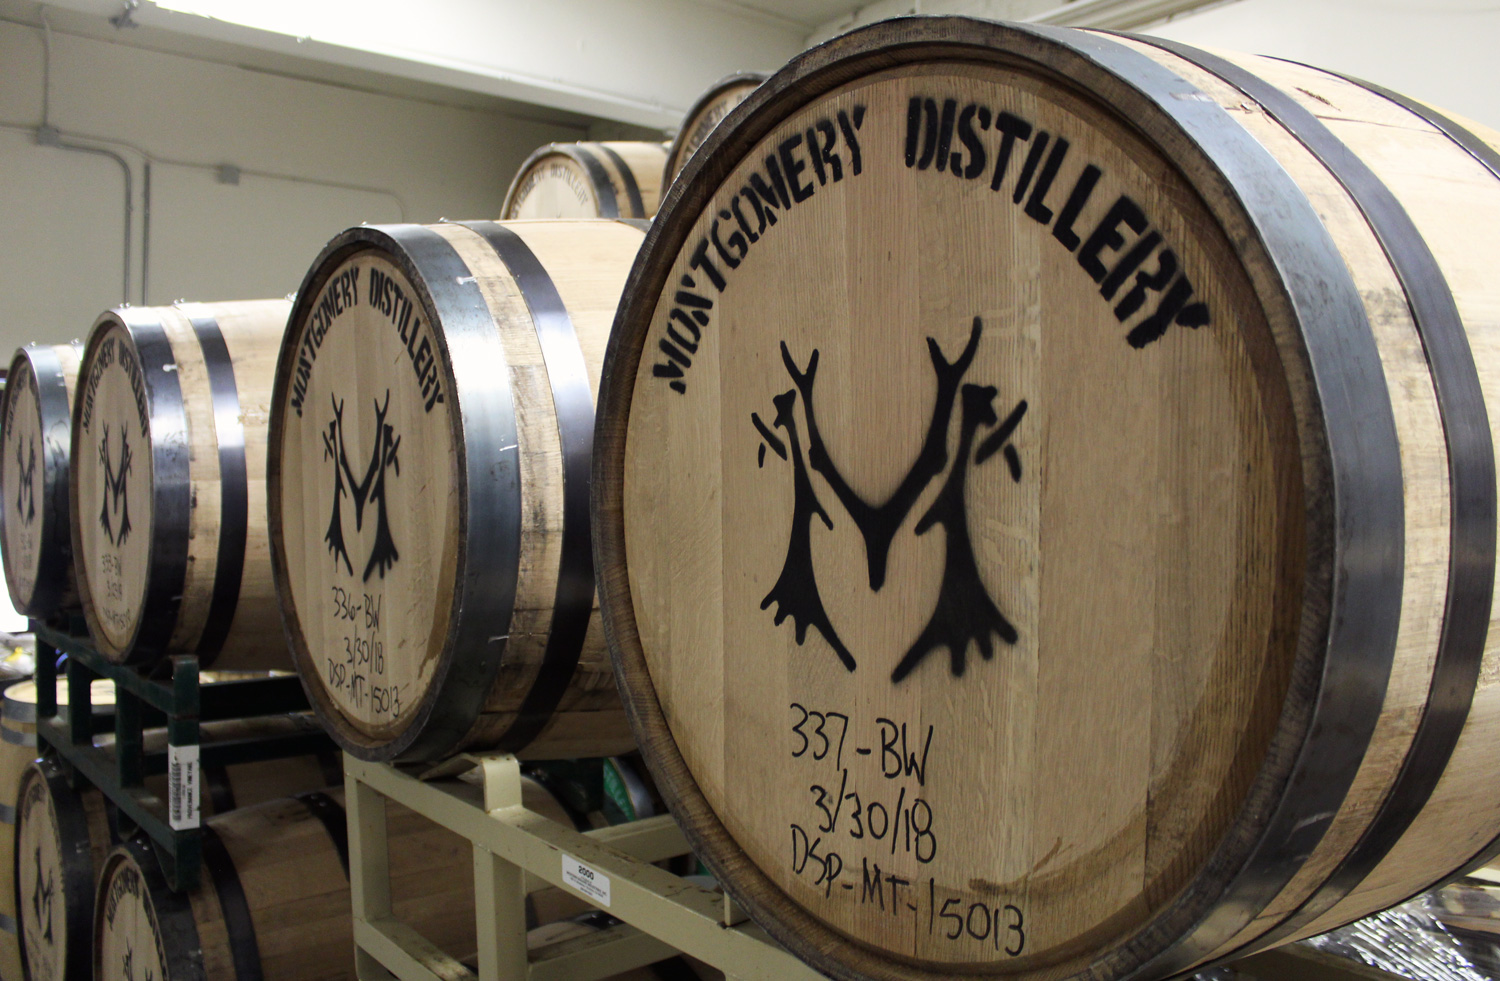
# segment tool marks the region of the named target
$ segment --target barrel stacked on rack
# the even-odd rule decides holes
[[[31,345],[17,350],[9,366],[0,414],[3,436],[0,440],[0,550],[12,604],[17,611],[33,617],[47,617],[76,606],[77,596],[73,573],[69,497],[70,426],[71,408],[78,376],[81,347],[77,344]]]
[[[283,300],[115,309],[100,316],[84,347],[27,348],[17,352],[4,408],[7,467],[0,467],[7,581],[19,606],[65,630],[80,609],[91,633],[93,649],[143,672],[159,671],[167,657],[184,653],[237,672],[235,681],[291,666],[272,595],[265,531],[264,460],[270,378],[289,303]],[[7,897],[27,896],[18,913],[21,946],[30,976],[70,979],[90,976],[94,885],[104,851],[118,842],[113,796],[122,795],[172,814],[173,829],[192,826],[198,809],[176,805],[202,797],[204,814],[218,813],[281,794],[314,790],[342,779],[334,754],[322,760],[295,758],[204,769],[200,788],[149,775],[144,790],[119,785],[97,790],[70,768],[71,752],[113,756],[112,736],[27,766],[44,748],[35,742],[35,706],[30,685],[11,689],[6,718],[30,708],[20,747],[2,782],[14,819],[5,843]],[[306,714],[203,724],[202,743],[224,744],[231,759],[257,759],[322,740],[321,731]],[[146,730],[142,747],[160,768],[167,766],[166,730]],[[264,708],[220,704],[216,713],[259,715]],[[96,682],[95,706],[113,701],[109,682]],[[228,679],[222,672],[202,676],[207,685]],[[140,738],[139,720],[124,728]],[[66,704],[66,685],[58,684],[59,702]]]
[[[502,220],[523,219],[599,218],[648,219],[654,217],[668,182],[662,177],[667,150],[664,144],[648,142],[553,143],[537,149],[523,164],[508,189],[500,215]]]
[[[642,749],[698,852],[768,931],[815,966],[840,978],[1155,978],[1322,930],[1402,900],[1494,852],[1500,809],[1486,783],[1500,726],[1500,647],[1489,638],[1496,550],[1494,428],[1500,413],[1500,362],[1488,341],[1500,319],[1500,137],[1360,83],[1303,66],[1087,33],[925,17],[860,30],[805,54],[765,84],[699,149],[627,283],[604,373],[594,471],[596,549],[615,665]]]
[[[99,790],[85,783],[74,787],[62,763],[46,757],[30,764],[20,780],[16,824],[16,887],[22,899],[18,925],[30,977],[69,979],[90,977],[95,889],[105,854],[122,840],[113,806]],[[341,766],[334,752],[203,769],[203,816],[221,815],[287,795],[312,793],[341,780]],[[308,714],[295,714],[203,724],[200,736],[202,745],[271,739],[312,731],[316,724]],[[165,730],[147,731],[145,749],[159,751],[165,746]],[[165,801],[168,792],[166,776],[148,778],[147,789]]]
[[[233,977],[296,978],[353,978],[353,942],[348,881],[349,855],[341,787],[237,810],[207,822],[204,845],[209,871],[204,887],[186,895],[170,891],[149,849],[131,841],[114,850],[103,864],[94,923],[94,978],[122,981],[149,976],[165,981],[209,981]],[[388,818],[394,913],[440,948],[466,952],[474,949],[472,850],[467,841],[408,811],[393,808]]]
[[[367,759],[440,759],[465,748],[497,748],[539,758],[611,755],[632,748],[596,611],[588,510],[594,400],[603,353],[621,287],[644,233],[632,224],[604,220],[359,227],[337,236],[313,265],[298,295],[283,343],[272,405],[269,474],[272,549],[283,614],[300,674],[317,712],[345,750]]]
[[[423,393],[385,418],[386,402],[376,407],[374,463],[352,460],[369,431],[363,410],[381,376],[354,392],[348,419],[326,436],[354,546],[362,533],[376,545],[341,611],[379,629],[384,614],[398,627],[392,660],[401,665],[410,637],[434,642],[396,669],[404,683],[374,692],[351,680],[351,697],[388,698],[395,719],[405,696],[413,709],[390,728],[433,758],[465,745],[526,747],[534,757],[624,751],[633,747],[614,688],[593,601],[587,510],[588,453],[598,369],[623,278],[642,236],[639,228],[603,222],[585,229],[537,227],[518,237],[495,225],[489,253],[473,254],[479,235],[459,246],[484,280],[476,296],[494,315],[474,324],[472,308],[430,299],[398,341]],[[257,670],[290,666],[285,636],[271,595],[263,474],[272,372],[291,302],[268,300],[113,309],[99,317],[85,347],[28,348],[17,354],[0,479],[6,511],[0,518],[9,588],[28,611],[63,625],[69,612],[81,612],[99,653],[141,672],[160,672],[172,655],[192,654],[205,666]],[[450,589],[462,577],[441,563],[445,547],[408,532],[417,515],[452,523],[456,516],[441,505],[470,498],[416,498],[388,525],[387,499],[399,503],[403,461],[412,480],[470,455],[460,442],[434,443],[428,460],[402,412],[448,403],[461,438],[491,397],[475,375],[448,365],[449,317],[478,337],[469,353],[510,359],[508,374],[497,380],[523,447],[486,447],[519,474],[502,526],[517,585],[511,609],[477,616],[475,587]],[[34,743],[17,756],[6,786],[25,800],[20,888],[50,899],[22,918],[34,975],[70,978],[86,974],[94,954],[87,922],[105,850],[118,842],[109,795],[77,782],[64,762],[27,763],[37,750]],[[594,177],[592,213],[648,218],[657,205],[664,147],[656,144],[588,144],[559,151]],[[311,328],[320,343],[347,301],[382,307],[392,327],[428,292],[424,267],[409,279],[368,277],[348,293],[316,295]],[[485,634],[490,659],[431,669],[444,637],[422,616],[458,620],[462,641]],[[463,602],[451,614],[435,603],[414,612],[397,587],[386,609],[380,592],[400,557],[413,580]],[[256,797],[205,772],[203,814],[227,821]],[[460,541],[456,558],[487,586],[495,583],[493,541]],[[576,901],[552,890],[530,897],[540,923],[580,911]],[[619,811],[633,816],[654,806],[637,781],[624,781]],[[384,663],[384,636],[348,651],[352,675],[365,658]],[[322,523],[314,547],[331,558],[341,528]],[[319,769],[311,781],[280,781],[282,791],[322,787],[331,776]],[[150,849],[137,848],[132,867],[152,876]],[[497,462],[478,458],[455,484],[461,485]],[[497,528],[495,517],[479,507],[476,534]],[[415,339],[424,319],[439,329],[427,347]],[[544,189],[526,208],[536,214],[550,193]],[[320,634],[315,641],[320,659],[333,651]],[[472,500],[491,501],[495,488],[483,487]],[[347,900],[326,910],[347,919]],[[578,813],[561,809],[556,815],[578,825]],[[487,278],[513,265],[508,282]],[[192,956],[218,956],[211,942]],[[467,692],[475,676],[494,680]],[[185,901],[212,910],[195,892]]]
[[[277,617],[265,538],[264,454],[271,372],[290,304],[285,299],[111,310],[99,317],[84,352],[72,432],[72,529],[79,590],[92,637],[100,650],[116,662],[149,665],[172,653],[193,653],[206,665],[267,670],[290,667]]]
[[[23,857],[16,846],[19,831],[20,789],[30,762],[40,753],[36,731],[37,688],[32,681],[24,680],[9,685],[0,696],[0,978],[21,977],[23,961],[25,905],[19,897],[26,895],[19,887],[22,878],[17,867]],[[93,687],[92,702],[106,708],[113,700],[113,689],[106,683],[98,683]],[[65,704],[67,695],[64,691],[60,700]]]
[[[1395,95],[1310,68],[1097,34],[931,17],[875,26],[809,52],[772,78],[735,75],[706,94],[673,144],[579,143],[538,150],[512,183],[502,215],[533,220],[350,228],[318,255],[295,299],[110,310],[83,350],[30,349],[13,364],[0,469],[0,538],[13,597],[50,616],[78,601],[99,650],[145,672],[178,653],[227,667],[295,667],[318,719],[348,752],[369,760],[436,763],[468,749],[557,758],[643,750],[697,849],[744,906],[783,944],[837,978],[1159,978],[1326,929],[1401,899],[1497,851],[1500,809],[1482,790],[1500,717],[1490,625],[1496,540],[1493,420],[1500,366],[1486,346],[1500,303],[1486,258],[1500,253],[1500,140]],[[22,893],[54,896],[62,913],[26,931],[66,939],[64,976],[176,978],[340,976],[349,973],[348,844],[338,790],[318,790],[213,814],[201,888],[173,894],[148,845],[111,839],[107,804],[42,762],[0,790],[22,789]],[[469,844],[400,810],[391,815],[396,915],[460,957],[475,946]],[[537,771],[527,806],[581,828],[598,822]],[[616,769],[618,811],[640,815],[657,802]],[[577,896],[552,890],[531,897],[539,920],[575,914]],[[636,261],[645,223],[666,197],[649,252]],[[77,903],[102,877],[88,930]]]
[[[688,161],[713,130],[730,112],[747,98],[768,77],[762,72],[737,72],[724,77],[704,92],[689,110],[678,132],[669,146],[661,185],[663,195]]]

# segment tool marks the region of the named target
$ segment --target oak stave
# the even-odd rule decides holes
[[[631,223],[588,221],[363,226],[338,235],[313,265],[298,296],[278,367],[272,414],[269,493],[274,569],[294,659],[313,708],[345,750],[366,759],[438,759],[469,747],[500,748],[539,760],[612,755],[632,749],[596,612],[587,527],[587,463],[599,366],[620,287],[643,233]]]
[[[762,72],[734,72],[720,79],[707,89],[689,109],[678,132],[670,143],[661,185],[664,193],[715,127],[736,107],[770,76]]]
[[[78,605],[73,569],[68,492],[71,410],[82,351],[78,342],[59,345],[30,345],[18,349],[11,360],[0,408],[5,436],[0,459],[0,540],[7,586],[16,611],[41,619]]]
[[[264,453],[273,362],[291,303],[285,299],[113,309],[99,316],[86,345],[74,413],[71,499],[80,595],[89,630],[98,649],[116,663],[151,665],[172,654],[196,654],[203,665],[231,669],[288,669],[285,639],[277,619],[266,541],[264,495]]]
[[[1500,400],[1500,354],[1490,344],[1500,300],[1482,259],[1500,249],[1500,136],[1348,79],[1271,59],[1207,54],[1164,42],[943,17],[878,24],[798,57],[713,135],[669,194],[626,291],[606,362],[595,453],[595,540],[602,606],[627,710],[658,783],[699,854],[760,923],[793,951],[836,978],[1163,977],[1331,928],[1402,900],[1495,853],[1500,812],[1480,791],[1500,722],[1500,645],[1492,639],[1495,536],[1494,424]],[[940,851],[924,859],[872,851],[809,798],[808,785],[847,808],[920,796]],[[889,570],[871,557],[882,502],[920,468],[935,368],[972,383],[951,391],[941,445],[947,456],[886,528]],[[936,734],[926,775],[882,773],[876,717]],[[791,727],[842,713],[859,755],[814,776]],[[712,311],[690,358],[661,354],[686,286]],[[912,885],[915,923],[877,903],[864,860]],[[813,165],[803,136],[822,122],[840,136],[842,178]],[[774,154],[787,185],[770,228],[752,183]],[[817,451],[806,404],[814,389],[829,442]],[[977,574],[986,607],[945,591]],[[827,850],[839,852],[838,884],[818,882]],[[949,552],[948,536],[967,546],[972,574]],[[953,907],[974,917],[945,940]],[[994,627],[971,646],[973,618]]]
[[[656,212],[667,185],[661,178],[666,146],[657,142],[604,142],[552,143],[535,150],[522,164],[506,193],[499,220],[600,218],[609,219],[651,219]]]
[[[107,852],[122,841],[112,804],[92,785],[71,786],[63,769],[56,761],[45,758],[32,762],[21,779],[18,800],[16,882],[22,902],[18,919],[26,976],[35,981],[84,981],[92,976],[92,919],[98,875]],[[205,819],[286,796],[313,791],[341,781],[341,768],[334,753],[326,757],[307,756],[204,769],[201,773],[202,814]],[[205,723],[200,732],[201,743],[274,737],[316,730],[316,722],[305,714]],[[163,730],[149,730],[145,735],[146,751],[160,751],[166,743]],[[158,776],[147,778],[146,788],[164,801],[167,796],[166,778]]]
[[[331,788],[235,811],[205,823],[204,885],[189,894],[172,894],[150,848],[137,838],[120,845],[104,860],[94,912],[94,978],[121,981],[142,977],[147,968],[158,981],[205,981],[254,975],[280,981],[354,979],[352,913],[347,871],[348,853],[342,788]],[[443,949],[465,957],[475,949],[473,850],[469,841],[392,803],[387,808],[393,915]]]

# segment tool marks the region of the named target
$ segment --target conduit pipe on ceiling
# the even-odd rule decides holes
[[[133,178],[130,166],[123,156],[108,149],[66,142],[55,127],[45,124],[35,129],[36,144],[74,152],[103,156],[115,161],[121,168],[124,184],[124,252],[122,302],[128,303],[130,299],[133,208]]]
[[[50,122],[52,28],[45,3],[38,10],[42,22],[43,66],[42,121],[38,127],[0,121],[0,128],[31,132],[38,145],[108,157],[118,163],[122,169],[125,190],[123,283],[122,302],[130,303],[132,255],[133,197],[133,172],[127,160],[120,154],[106,148],[69,142],[62,132]],[[146,304],[150,248],[152,163],[206,171],[222,171],[225,165],[174,159],[158,156],[130,142],[107,137],[73,134],[77,138],[121,147],[140,156],[143,163],[143,212],[140,303]],[[348,190],[385,196],[395,202],[399,222],[407,222],[407,207],[400,195],[388,189],[341,181],[306,177],[248,168],[234,168],[238,174],[286,182]]]
[[[1084,28],[1127,30],[1148,26],[1197,9],[1227,3],[1235,0],[1077,0],[1045,12],[1022,18],[1022,22]]]
[[[63,150],[107,157],[115,161],[121,168],[124,184],[124,236],[122,302],[128,303],[130,299],[133,208],[133,175],[128,162],[119,154],[107,149],[66,142],[57,128],[50,124],[50,110],[52,31],[45,4],[41,5],[39,11],[43,26],[43,84],[42,121],[35,131],[35,140],[38,145],[54,147]]]

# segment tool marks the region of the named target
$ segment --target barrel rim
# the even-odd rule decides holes
[[[173,892],[168,885],[154,850],[148,840],[133,836],[110,850],[101,866],[93,910],[90,937],[93,949],[90,959],[95,977],[103,977],[102,953],[102,933],[109,892],[108,885],[122,866],[129,862],[142,880],[141,899],[155,927],[154,937],[165,974],[163,981],[207,981],[197,927],[187,894]]]
[[[673,138],[668,149],[661,183],[663,200],[668,189],[686,164],[687,157],[678,158],[683,148],[684,135],[691,131],[694,122],[708,106],[721,97],[725,91],[745,83],[753,82],[756,88],[771,77],[771,73],[752,70],[741,70],[727,74],[716,81],[701,94],[684,115],[682,124]],[[737,109],[738,104],[729,111]]]
[[[1383,800],[1355,843],[1309,897],[1241,950],[1262,949],[1290,939],[1355,891],[1399,841],[1431,797],[1465,727],[1482,666],[1493,595],[1496,538],[1495,459],[1487,409],[1465,323],[1436,257],[1394,192],[1326,124],[1276,86],[1223,57],[1170,40],[1154,39],[1145,41],[1219,77],[1254,100],[1329,170],[1359,209],[1387,257],[1404,292],[1429,367],[1446,449],[1449,490],[1449,560],[1441,631],[1430,682],[1417,727]],[[1417,114],[1474,156],[1481,157],[1444,123],[1456,125],[1434,110],[1422,111],[1388,90],[1365,89]],[[1494,155],[1479,162],[1500,178]]]
[[[1472,131],[1459,120],[1427,104],[1398,93],[1372,82],[1350,75],[1321,69],[1384,97],[1413,113],[1448,136],[1455,144],[1493,174],[1500,180],[1500,148],[1490,142],[1482,135]],[[1430,884],[1428,888],[1436,888],[1454,881],[1487,865],[1500,853],[1500,836],[1497,836],[1456,871]],[[1414,898],[1429,889],[1425,888],[1407,898]]]
[[[486,243],[513,279],[531,321],[547,375],[559,446],[562,479],[560,544],[551,620],[541,663],[508,728],[496,741],[496,749],[515,752],[532,743],[551,719],[569,688],[585,644],[595,599],[595,581],[590,522],[590,485],[595,409],[582,347],[573,318],[550,273],[515,228],[489,220],[463,223]]]
[[[249,483],[246,453],[246,436],[233,360],[220,326],[218,310],[209,304],[179,303],[176,308],[187,319],[197,343],[207,377],[217,453],[217,469],[219,489],[219,522],[214,575],[209,608],[195,650],[204,667],[212,664],[227,640],[238,606],[243,579],[249,527]]]
[[[1257,269],[1278,271],[1270,289],[1256,285],[1269,314],[1322,307],[1305,274],[1307,263],[1326,272],[1337,325],[1279,340],[1278,347],[1312,378],[1297,423],[1304,464],[1305,546],[1301,614],[1286,704],[1259,771],[1225,839],[1180,893],[1156,907],[1152,917],[1093,963],[1096,970],[1119,975],[1139,967],[1200,925],[1256,849],[1272,849],[1287,880],[1327,828],[1328,818],[1277,802],[1288,783],[1312,779],[1321,798],[1311,812],[1336,811],[1352,779],[1327,779],[1322,759],[1362,759],[1393,658],[1403,550],[1404,511],[1393,417],[1367,319],[1342,259],[1307,201],[1266,151],[1202,93],[1148,59],[1109,39],[1031,25],[1008,25],[954,17],[891,20],[861,29],[798,56],[737,109],[734,126],[719,126],[674,183],[632,271],[606,356],[595,451],[595,546],[606,632],[623,701],[653,774],[692,843],[732,893],[773,936],[819,969],[838,977],[889,973],[894,962],[910,977],[937,977],[930,969],[882,951],[879,958],[795,905],[739,850],[687,772],[645,668],[625,561],[623,495],[624,435],[644,337],[659,293],[663,249],[673,258],[687,237],[671,220],[681,208],[694,218],[731,169],[777,122],[865,72],[860,59],[879,60],[878,70],[922,59],[998,62],[1045,73],[1109,106],[1152,146],[1172,137],[1185,180],[1201,194],[1215,218],[1238,232]],[[1234,183],[1226,167],[1281,177],[1249,190]],[[1357,348],[1363,367],[1333,360],[1346,344]],[[1201,143],[1204,127],[1217,128],[1230,149]],[[1352,615],[1333,617],[1335,598],[1355,608]],[[1278,216],[1288,188],[1295,217]],[[1331,734],[1332,715],[1348,727]],[[1212,872],[1218,886],[1199,889]],[[1359,703],[1373,693],[1374,711]],[[1273,835],[1294,826],[1298,836]]]
[[[465,372],[455,372],[448,336],[465,334],[482,343],[484,332],[494,333],[487,305],[466,268],[456,276],[427,276],[434,255],[461,266],[462,261],[445,240],[423,225],[353,226],[333,238],[312,263],[296,295],[278,355],[268,436],[267,493],[271,563],[286,635],[302,685],[316,713],[340,747],[358,758],[375,761],[433,757],[457,744],[478,717],[501,665],[514,604],[520,514],[519,483],[493,479],[493,472],[516,473],[515,409],[506,372],[487,372],[488,391],[480,391]],[[388,738],[371,737],[349,721],[322,684],[309,681],[309,672],[316,676],[316,659],[308,648],[290,586],[283,523],[281,447],[285,437],[285,405],[304,323],[321,289],[339,266],[363,252],[374,252],[402,271],[428,313],[439,312],[443,331],[432,331],[439,359],[451,383],[447,403],[454,458],[458,530],[455,559],[456,585],[449,604],[447,628],[432,676],[403,728]],[[465,435],[471,431],[486,435],[475,440],[486,452],[471,452]],[[496,338],[492,339],[495,363],[505,363]],[[431,289],[439,280],[446,297],[440,302]],[[500,520],[509,523],[505,534],[492,525]]]
[[[92,843],[88,820],[78,792],[69,785],[66,772],[55,759],[41,758],[29,764],[20,783],[17,803],[15,880],[17,891],[21,889],[21,820],[27,812],[23,806],[30,787],[39,782],[44,785],[55,824],[53,828],[62,865],[60,886],[66,895],[93,897],[94,873],[91,850]],[[87,977],[91,966],[93,904],[88,903],[63,904],[66,938],[64,979]],[[26,929],[28,904],[18,903],[19,936],[23,969],[29,975]]]
[[[69,446],[46,439],[47,430],[61,421],[71,431],[71,395],[57,347],[71,347],[81,362],[82,346],[76,341],[63,345],[28,344],[15,350],[7,378],[14,379],[18,366],[25,363],[29,369],[29,386],[41,417],[43,461],[43,494],[47,501],[42,510],[41,546],[31,597],[20,596],[10,574],[10,558],[5,559],[5,580],[14,609],[33,618],[50,616],[77,599],[73,584],[73,549],[69,503]],[[0,405],[0,418],[8,421],[17,386],[6,384]],[[0,540],[5,540],[9,508],[0,506]],[[6,486],[7,454],[0,454],[0,486]],[[54,383],[43,386],[43,371]]]

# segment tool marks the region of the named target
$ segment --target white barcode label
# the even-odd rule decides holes
[[[168,761],[169,797],[169,824],[174,831],[200,827],[200,747],[195,744],[188,746],[169,745]]]
[[[562,874],[564,882],[595,902],[606,908],[610,906],[610,879],[602,873],[563,853],[562,858]]]

